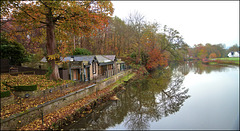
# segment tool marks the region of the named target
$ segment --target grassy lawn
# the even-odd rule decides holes
[[[229,58],[231,57],[228,57],[224,58],[214,58],[217,60],[221,60],[234,61],[239,61],[239,57],[235,57]]]
[[[213,58],[209,60],[215,60],[219,62],[219,63],[228,64],[235,64],[239,65],[239,57],[235,57],[229,58],[231,57],[228,57],[224,58]]]

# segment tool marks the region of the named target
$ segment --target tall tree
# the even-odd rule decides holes
[[[239,45],[236,44],[232,46],[228,49],[228,52],[231,52],[234,51],[232,52],[239,51],[240,49]]]
[[[194,45],[196,50],[195,49],[196,52],[195,53],[197,57],[197,58],[201,59],[206,58],[208,54],[207,53],[206,47],[204,45],[200,44],[196,45]]]
[[[94,30],[101,29],[105,27],[108,23],[109,14],[111,16],[113,12],[112,3],[109,1],[41,1],[33,1],[29,2],[19,1],[5,1],[1,2],[1,19],[9,19],[5,21],[12,21],[12,24],[22,28],[21,30],[17,29],[13,29],[9,34],[10,38],[14,34],[18,34],[26,37],[29,32],[37,28],[41,28],[41,31],[46,40],[45,42],[47,53],[48,62],[52,69],[52,73],[49,78],[56,80],[60,79],[58,69],[56,62],[59,57],[67,54],[67,42],[69,41],[69,37],[66,36],[70,33],[78,36],[85,35],[89,35],[93,34]],[[57,46],[56,42],[56,37],[59,42]]]
[[[136,59],[136,63],[140,63],[141,61],[140,59],[141,55],[141,51],[143,48],[143,47],[140,40],[141,40],[142,34],[143,36],[142,31],[145,23],[144,16],[142,15],[138,12],[134,12],[134,13],[129,15],[129,17],[127,21],[128,24],[131,29],[132,36],[130,37],[132,37],[131,41],[132,39],[131,43],[134,44],[135,47],[137,47],[137,48],[133,48],[135,53],[136,52],[137,52]]]

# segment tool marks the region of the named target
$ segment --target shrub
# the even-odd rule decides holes
[[[7,97],[10,96],[10,91],[1,91],[1,98]]]
[[[26,51],[26,50],[23,45],[19,43],[14,41],[15,42],[12,42],[6,39],[1,37],[1,47],[0,45],[1,59],[3,58],[8,59],[9,59],[9,64],[12,65],[19,65],[20,67],[21,63],[29,61],[28,60],[28,55]]]
[[[7,84],[6,82],[2,82],[2,84],[8,87],[12,88],[12,86]]]
[[[209,56],[209,58],[216,58],[217,57],[216,53],[211,53]]]
[[[136,53],[134,52],[132,53],[131,53],[130,57],[134,59],[136,58]]]
[[[91,54],[93,53],[88,50],[84,48],[76,48],[75,51],[74,49],[72,54],[75,55],[93,55]]]
[[[18,91],[32,91],[37,90],[37,85],[32,85],[28,86],[15,86],[14,85],[13,90]]]

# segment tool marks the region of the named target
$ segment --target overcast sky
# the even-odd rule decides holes
[[[228,47],[238,43],[239,46],[239,1],[112,1],[115,10],[113,15],[119,17],[123,20],[127,18],[131,12],[137,11],[144,16],[146,21],[157,22],[162,25],[166,25],[171,28],[178,30],[183,37],[185,42],[189,45],[193,47],[194,44],[198,44],[200,43],[204,44],[208,43],[215,44],[223,43]]]

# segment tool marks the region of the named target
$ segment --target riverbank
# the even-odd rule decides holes
[[[235,57],[237,58],[214,58],[206,60],[201,61],[205,64],[215,65],[216,64],[226,64],[235,65],[239,65],[239,57]]]
[[[122,85],[131,79],[135,76],[135,73],[131,73],[124,76],[112,84],[108,86],[103,89],[89,95],[67,106],[61,108],[57,110],[56,111],[43,116],[43,118],[39,118],[28,124],[20,128],[20,130],[36,130],[55,129],[60,129],[62,125],[67,124],[65,123],[73,122],[74,116],[80,117],[84,117],[87,114],[91,112],[94,107],[102,102],[109,100],[110,97],[117,91],[121,89]]]
[[[238,79],[239,69],[237,66],[219,65],[207,65],[199,63],[189,62],[176,65],[170,65],[171,69],[165,70],[159,69],[144,77],[137,78],[125,86],[126,90],[118,92],[119,101],[109,101],[95,108],[90,114],[86,114],[86,117],[73,120],[73,123],[65,123],[69,125],[61,127],[64,130],[166,130],[170,129],[193,130],[205,129],[218,130],[238,130],[239,121],[237,118],[239,113],[238,90]],[[222,94],[226,95],[228,97],[222,97]]]

